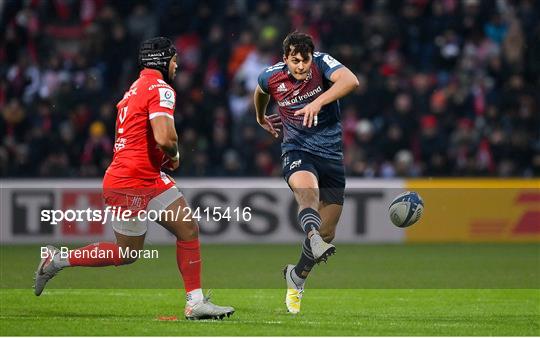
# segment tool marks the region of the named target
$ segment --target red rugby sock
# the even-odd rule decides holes
[[[117,244],[109,242],[99,242],[78,249],[70,250],[68,259],[71,266],[78,266],[97,267],[114,265],[117,266],[123,264],[123,260],[120,256],[119,247]]]
[[[176,241],[177,249],[177,264],[184,282],[184,285],[186,292],[201,288],[201,266],[200,243],[198,238],[190,241]]]

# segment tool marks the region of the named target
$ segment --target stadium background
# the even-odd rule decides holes
[[[321,335],[540,335],[540,111],[540,2],[528,0],[293,1],[172,1],[32,0],[3,2],[1,14],[0,69],[0,176],[0,293],[1,299],[0,334],[60,335],[179,335],[313,335],[314,326]],[[159,248],[162,255],[158,261],[141,261],[118,272],[113,268],[64,271],[37,301],[28,288],[40,245],[56,243],[75,247],[84,242],[113,239],[110,228],[87,222],[64,222],[56,227],[39,220],[39,208],[101,208],[100,179],[111,158],[116,103],[137,75],[136,56],[139,41],[159,34],[173,38],[179,51],[180,69],[174,84],[177,94],[175,121],[181,141],[183,159],[176,180],[188,198],[203,192],[223,194],[231,207],[244,206],[246,196],[257,196],[256,206],[269,212],[246,224],[232,223],[222,232],[216,223],[201,222],[205,286],[217,289],[218,298],[239,308],[231,325],[187,326],[179,322],[171,326],[155,320],[156,314],[181,314],[171,236],[157,226],[150,226],[146,248]],[[281,40],[294,28],[314,35],[318,49],[330,53],[357,74],[361,87],[341,101],[348,189],[344,214],[337,231],[338,253],[330,265],[315,269],[301,318],[292,318],[283,313],[281,267],[298,254],[301,235],[290,215],[292,197],[280,175],[279,144],[255,124],[252,95],[260,69],[281,60]],[[392,198],[404,189],[419,191],[427,205],[421,221],[410,229],[398,229],[388,222],[387,207]],[[49,326],[49,322],[61,318],[62,325]],[[332,301],[343,306],[327,308]],[[119,295],[130,299],[116,302]]]
[[[342,101],[346,169],[349,176],[377,177],[456,176],[500,176],[531,177],[540,174],[540,124],[538,83],[540,74],[540,3],[536,1],[423,0],[407,1],[149,1],[34,1],[4,1],[1,28],[3,39],[0,51],[0,97],[2,146],[0,150],[0,173],[5,177],[101,177],[110,160],[114,133],[115,105],[137,75],[137,47],[141,40],[157,35],[172,37],[180,53],[180,71],[174,85],[178,94],[175,123],[182,139],[183,159],[178,176],[280,176],[279,142],[271,139],[255,124],[252,95],[260,69],[281,60],[280,42],[289,31],[296,29],[313,34],[318,49],[330,53],[357,74],[361,86]]]

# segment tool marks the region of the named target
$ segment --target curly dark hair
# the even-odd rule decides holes
[[[283,42],[283,52],[285,57],[288,57],[293,51],[295,55],[299,52],[303,59],[307,59],[314,54],[314,45],[312,37],[308,34],[295,31],[286,36]]]

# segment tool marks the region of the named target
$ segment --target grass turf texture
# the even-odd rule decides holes
[[[223,321],[189,322],[183,319],[183,294],[176,267],[174,246],[156,247],[161,255],[155,260],[141,260],[134,265],[121,267],[66,269],[53,279],[41,297],[35,297],[30,289],[32,275],[39,259],[39,246],[2,246],[0,252],[0,335],[9,335],[471,335],[540,335],[540,249],[538,245],[490,245],[338,245],[338,253],[327,265],[317,266],[308,283],[300,315],[287,315],[283,302],[284,284],[280,271],[285,262],[295,262],[299,249],[297,245],[262,245],[203,245],[205,287],[213,287],[215,303],[235,306],[237,311],[232,318]],[[178,316],[179,321],[158,321],[158,316]]]
[[[234,305],[238,311],[231,318],[221,321],[194,322],[183,320],[181,307],[182,301],[177,290],[164,289],[76,290],[48,290],[38,299],[27,290],[1,290],[3,302],[1,319],[2,335],[234,335],[318,335],[449,335],[453,336],[466,335],[539,335],[539,307],[540,295],[538,290],[451,290],[357,290],[315,289],[306,291],[302,313],[295,316],[284,313],[283,296],[285,291],[272,289],[251,290],[247,289],[223,289],[215,290],[216,301]],[[179,315],[180,321],[164,322],[158,321],[157,316]]]

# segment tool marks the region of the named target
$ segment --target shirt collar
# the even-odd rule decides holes
[[[146,69],[141,70],[140,74],[141,78],[143,76],[147,76],[163,79],[163,77],[162,73],[158,70],[149,68],[144,68]]]

